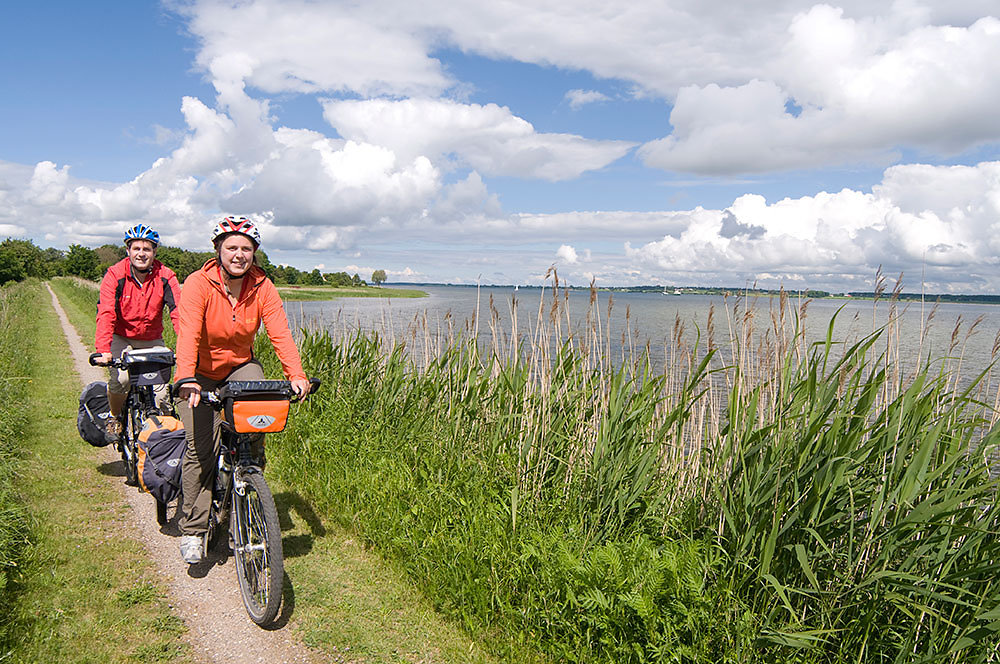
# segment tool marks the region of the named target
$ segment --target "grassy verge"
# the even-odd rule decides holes
[[[21,332],[31,327],[32,309],[31,299],[38,291],[26,285],[10,284],[0,289],[0,398],[0,606],[10,606],[17,598],[16,580],[24,564],[31,536],[31,528],[27,512],[21,502],[15,488],[19,465],[20,445],[27,422],[27,405],[30,385],[28,351],[32,337]],[[8,612],[0,612],[0,661],[10,646],[11,621]]]
[[[16,334],[26,342],[24,361],[31,388],[30,398],[25,404],[26,423],[19,444],[21,455],[17,485],[21,501],[30,515],[32,544],[12,581],[12,596],[4,611],[8,623],[5,638],[6,656],[13,662],[134,662],[189,661],[188,649],[183,640],[184,624],[172,614],[163,596],[163,586],[148,561],[141,543],[128,534],[128,508],[100,474],[95,451],[78,438],[75,422],[80,387],[56,315],[48,304],[48,295],[38,283],[19,286],[30,291],[30,311]]]
[[[434,604],[412,585],[404,572],[371,551],[351,531],[331,522],[326,515],[320,515],[293,484],[282,482],[269,464],[267,474],[281,518],[286,577],[285,602],[293,607],[290,621],[305,643],[322,651],[333,661],[346,661],[364,664],[401,661],[486,664],[492,660],[477,643],[435,611]],[[89,346],[95,331],[96,291],[66,279],[55,279],[52,284],[70,320]],[[168,323],[165,327],[165,341],[173,346],[173,335]],[[279,434],[268,437],[269,448],[279,444]],[[291,417],[298,417],[301,410],[297,408]]]

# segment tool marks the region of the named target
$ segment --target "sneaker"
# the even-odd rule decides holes
[[[181,537],[180,548],[180,552],[182,557],[185,562],[192,565],[201,562],[203,555],[203,551],[202,536],[194,535],[185,535]]]

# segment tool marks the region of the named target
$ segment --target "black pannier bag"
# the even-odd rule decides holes
[[[129,349],[123,353],[122,359],[126,364],[130,379],[137,385],[159,385],[170,382],[171,368],[175,363],[175,355],[169,348],[158,346],[144,349]]]
[[[102,447],[107,445],[112,441],[107,435],[107,425],[111,418],[107,395],[107,383],[102,381],[96,381],[87,385],[82,392],[79,400],[78,423],[78,430],[83,440],[96,447]]]
[[[137,473],[141,488],[152,495],[158,501],[165,504],[175,499],[181,490],[181,465],[186,443],[185,434],[182,423],[176,418],[169,416],[151,416],[144,421],[143,427],[138,437],[138,454]]]

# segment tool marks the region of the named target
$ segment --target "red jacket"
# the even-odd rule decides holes
[[[180,297],[180,286],[174,272],[155,259],[144,282],[140,284],[132,275],[129,258],[125,258],[110,267],[102,279],[96,320],[95,349],[99,353],[109,352],[113,333],[128,339],[151,340],[163,337],[163,307],[168,308],[175,332],[179,325],[177,307]]]
[[[262,321],[288,380],[307,379],[277,290],[259,266],[252,266],[243,279],[242,291],[234,308],[225,291],[217,261],[213,257],[202,268],[186,278],[181,294],[175,381],[193,377],[195,373],[216,380],[222,380],[235,368],[251,360],[254,339]]]

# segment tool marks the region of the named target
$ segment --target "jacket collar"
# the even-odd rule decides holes
[[[130,259],[127,257],[121,260],[125,276],[141,288],[144,284],[149,282],[158,275],[160,266],[163,264],[155,258],[151,264],[150,269],[144,282],[140,282],[136,279],[134,271],[133,271]]]

